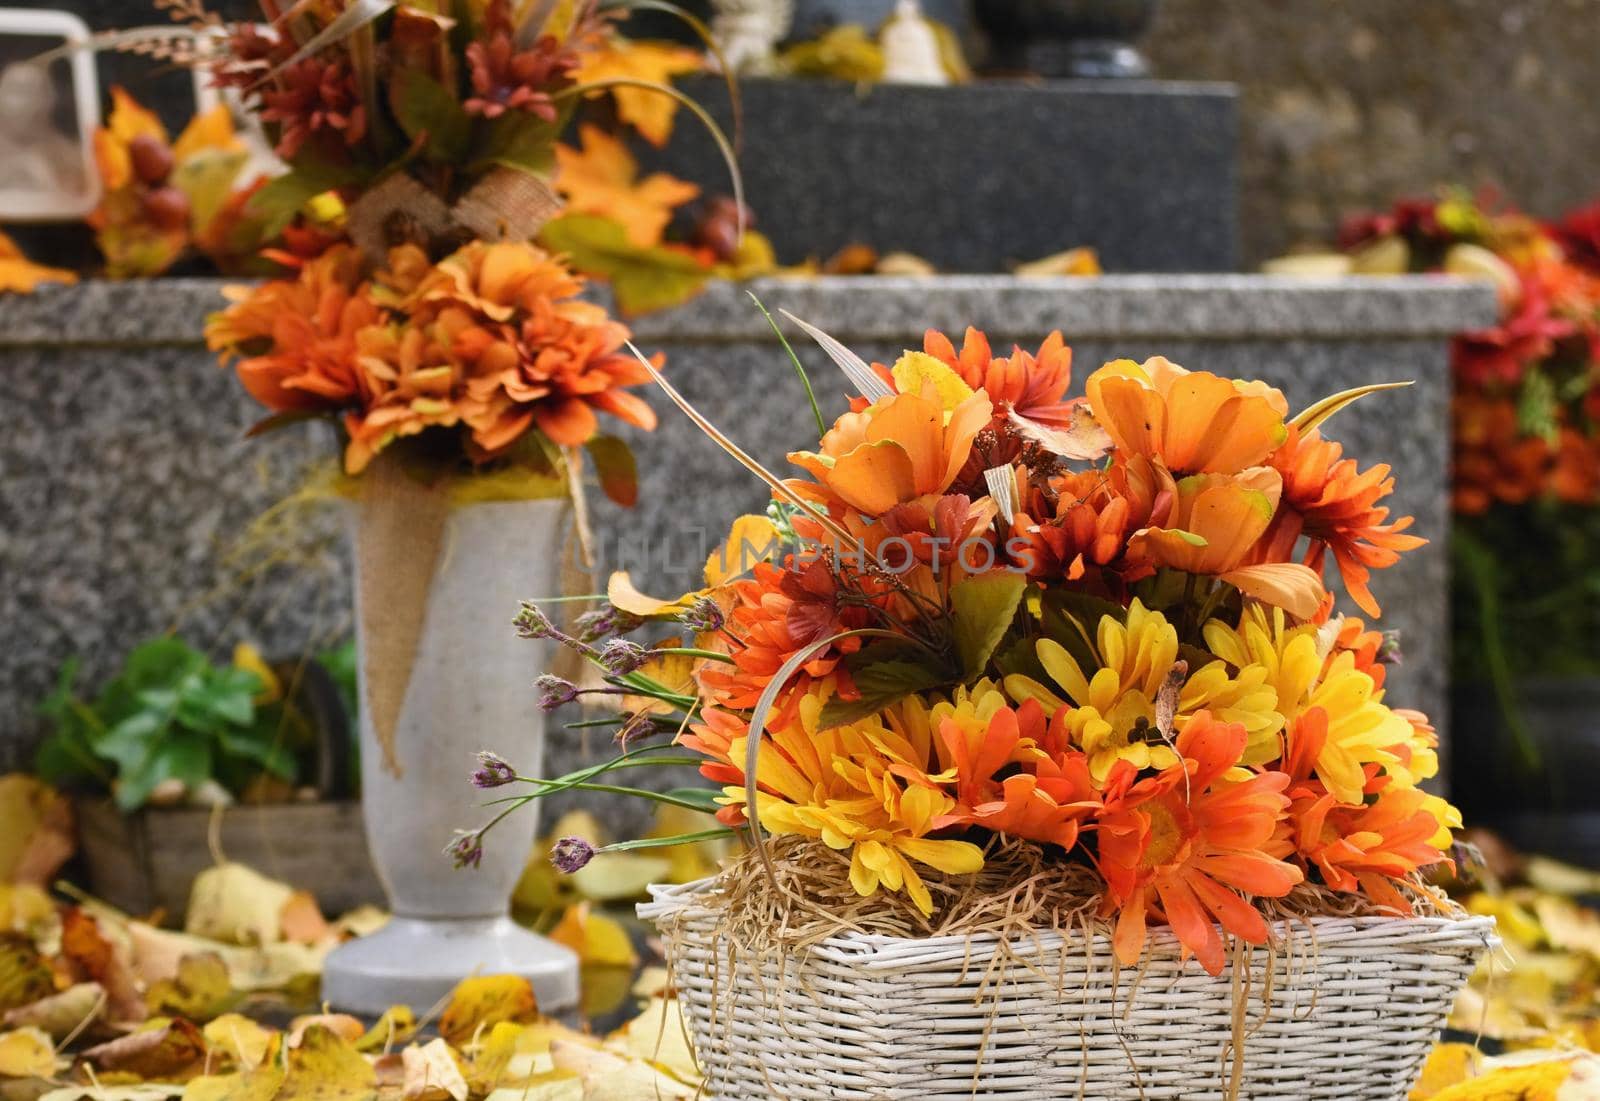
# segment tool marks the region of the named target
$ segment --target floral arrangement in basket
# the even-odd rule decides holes
[[[1600,204],[1588,206],[1548,225],[1492,200],[1448,192],[1443,197],[1402,201],[1386,212],[1351,218],[1340,238],[1359,271],[1442,271],[1491,277],[1499,292],[1502,320],[1490,329],[1462,334],[1453,342],[1453,503],[1456,519],[1451,539],[1459,584],[1454,617],[1463,642],[1455,647],[1458,682],[1492,684],[1521,762],[1535,764],[1539,755],[1515,701],[1518,676],[1592,675],[1600,670],[1591,640],[1600,622],[1600,576],[1595,565],[1600,539]]]
[[[771,885],[779,907],[837,907],[837,930],[877,916],[912,936],[944,929],[952,906],[1046,869],[1079,885],[1125,966],[1139,962],[1151,925],[1165,925],[1210,974],[1224,968],[1228,942],[1266,943],[1272,914],[1342,909],[1403,916],[1430,899],[1417,873],[1446,860],[1457,812],[1419,785],[1437,772],[1436,737],[1424,715],[1389,706],[1383,688],[1394,640],[1336,611],[1325,582],[1333,571],[1363,610],[1377,614],[1369,576],[1422,543],[1384,504],[1394,484],[1386,465],[1363,468],[1323,431],[1330,417],[1382,385],[1341,393],[1294,414],[1278,389],[1153,360],[1110,362],[1088,377],[1085,398],[1068,399],[1072,353],[1056,333],[1035,352],[995,356],[984,334],[969,329],[960,348],[937,331],[891,366],[870,364],[808,326],[860,394],[830,428],[817,413],[820,445],[789,456],[801,475],[782,479],[761,468],[656,375],[670,397],[773,491],[768,513],[742,517],[707,566],[706,588],[667,602],[644,597],[623,574],[610,581],[610,606],[566,633],[530,604],[518,620],[524,636],[557,639],[598,665],[606,686],[587,689],[549,677],[540,686],[547,711],[580,699],[622,698],[618,757],[556,780],[523,778],[499,756],[485,754],[476,786],[531,785],[533,792],[506,796],[502,814],[559,790],[625,791],[606,774],[641,767],[696,768],[720,789],[636,794],[713,811],[722,825],[692,838],[738,833],[755,844],[721,882],[732,893]],[[619,636],[650,622],[691,636],[644,647]],[[569,872],[595,855],[586,842],[563,839],[552,859]],[[464,835],[453,851],[462,864],[481,855],[484,830]],[[609,849],[673,843],[675,838],[622,843]]]

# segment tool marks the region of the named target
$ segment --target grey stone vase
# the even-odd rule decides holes
[[[896,0],[796,0],[791,38],[797,40],[814,38],[835,26],[848,23],[859,24],[874,32],[894,13]],[[921,7],[925,16],[949,26],[959,35],[970,28],[970,9],[973,5],[966,0],[921,0]],[[977,0],[976,7],[982,8],[989,0]]]
[[[1151,69],[1135,44],[1148,29],[1160,0],[979,0],[974,9],[979,25],[991,38],[990,68],[1003,71],[1031,71],[1045,77],[1103,79],[1148,77]]]

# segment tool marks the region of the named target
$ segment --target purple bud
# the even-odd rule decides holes
[[[484,854],[481,830],[463,831],[457,829],[455,838],[444,850],[444,854],[452,858],[456,869],[477,868],[480,864]]]
[[[615,610],[608,608],[579,615],[574,625],[574,634],[578,641],[585,643],[592,643],[616,633],[615,622]]]
[[[1400,640],[1400,634],[1398,630],[1383,631],[1383,640],[1376,657],[1377,663],[1383,665],[1403,665],[1403,657]]]
[[[594,846],[584,839],[576,837],[563,837],[552,848],[550,858],[555,867],[565,874],[572,874],[584,867],[591,861],[596,852]]]
[[[621,639],[613,639],[600,650],[599,661],[612,676],[625,676],[636,671],[645,664],[649,656],[649,651],[635,643]]]
[[[540,693],[539,707],[546,712],[553,711],[577,699],[579,694],[576,685],[562,678],[547,674],[538,678],[534,684]]]
[[[479,766],[472,774],[471,781],[474,786],[480,789],[496,788],[513,782],[518,778],[515,769],[506,761],[497,754],[486,750],[478,753],[477,758]]]
[[[681,624],[696,632],[708,632],[720,630],[725,622],[725,617],[720,606],[710,598],[701,597],[678,617]]]
[[[523,602],[520,610],[513,622],[521,638],[533,640],[553,637],[558,633],[550,620],[543,611],[530,602]]]

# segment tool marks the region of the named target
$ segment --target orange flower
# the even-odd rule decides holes
[[[1182,478],[1176,485],[1176,498],[1170,515],[1158,526],[1142,528],[1130,537],[1126,550],[1131,561],[1218,577],[1252,598],[1284,608],[1301,620],[1314,619],[1326,594],[1317,575],[1305,566],[1282,562],[1247,564],[1258,541],[1269,528],[1278,509],[1282,486],[1280,474],[1268,467],[1254,467],[1235,474],[1205,473]]]
[[[1209,473],[1234,474],[1263,462],[1286,438],[1285,416],[1288,408],[1281,393],[1260,383],[1241,383],[1204,372],[1191,372],[1159,356],[1140,365],[1126,359],[1109,363],[1088,378],[1087,399],[1097,419],[1123,456],[1142,455],[1159,461],[1175,474]]]
[[[1394,482],[1385,463],[1360,472],[1354,459],[1341,459],[1343,447],[1314,431],[1304,436],[1291,427],[1288,439],[1271,457],[1272,466],[1283,475],[1283,504],[1264,543],[1261,561],[1282,561],[1290,558],[1301,535],[1310,541],[1304,561],[1321,575],[1325,556],[1330,550],[1351,598],[1368,614],[1376,616],[1381,611],[1368,586],[1371,569],[1392,567],[1401,553],[1427,544],[1425,539],[1403,533],[1414,521],[1410,516],[1389,521],[1389,509],[1377,503],[1392,492]]]
[[[755,564],[750,577],[734,582],[725,589],[727,629],[737,643],[724,639],[713,644],[726,647],[733,664],[707,661],[699,675],[700,690],[708,701],[728,709],[749,710],[784,662],[804,648],[842,631],[865,627],[874,620],[871,609],[854,600],[847,603],[827,565],[821,560],[799,567],[791,561],[782,567],[766,562]],[[779,699],[772,722],[774,726],[791,720],[799,700],[827,681],[842,699],[857,698],[853,685],[839,661],[860,648],[860,639],[851,637],[827,649],[801,667]]]
[[[955,773],[956,820],[1008,835],[1072,849],[1077,842],[1081,820],[1099,805],[1090,777],[1087,758],[1080,752],[1066,748],[1059,756],[1048,756],[1038,748],[1047,735],[1043,707],[1031,700],[1014,710],[1003,705],[994,710],[986,725],[962,721],[959,716],[946,716],[940,720],[938,733],[943,753]],[[1001,778],[1009,766],[1020,766],[1021,770]]]
[[[1129,461],[1116,463],[1109,470],[1072,473],[1050,478],[1047,491],[1035,488],[1025,510],[1015,514],[1011,528],[1015,559],[1031,577],[1077,580],[1083,577],[1088,565],[1109,566],[1123,557],[1130,534],[1169,514],[1177,490],[1170,473],[1144,456],[1133,456]],[[1138,580],[1141,569],[1132,568],[1127,580]],[[1036,522],[1034,515],[1047,517]]]
[[[1067,429],[1073,425],[1073,409],[1079,402],[1064,399],[1072,378],[1072,349],[1066,346],[1060,331],[1051,332],[1035,355],[1014,346],[1011,357],[993,358],[988,336],[971,326],[966,331],[959,356],[948,336],[930,328],[924,336],[924,351],[952,368],[972,390],[985,390],[999,416],[1009,409],[1035,421]]]
[[[273,281],[252,289],[229,289],[234,304],[207,321],[207,344],[226,361],[231,355],[244,354],[236,371],[251,396],[275,412],[302,410],[339,410],[360,402],[367,392],[357,361],[357,333],[385,319],[360,279],[361,257],[351,246],[339,246],[304,264],[294,279]]]
[[[1127,785],[1130,774],[1122,773],[1123,791],[1107,792],[1106,808],[1099,818],[1099,864],[1108,887],[1108,907],[1119,913],[1113,944],[1119,962],[1132,966],[1142,954],[1148,915],[1155,914],[1170,924],[1186,955],[1193,953],[1210,974],[1218,974],[1224,965],[1224,944],[1216,923],[1233,936],[1257,944],[1266,942],[1270,932],[1261,914],[1238,891],[1259,897],[1282,897],[1304,878],[1299,869],[1264,853],[1290,801],[1282,794],[1290,778],[1274,771],[1235,782],[1230,775],[1244,751],[1248,735],[1242,725],[1216,722],[1207,711],[1193,716],[1176,743],[1183,761],[1154,778]]]
[[[966,463],[976,433],[988,424],[993,406],[981,391],[963,399],[948,412],[930,383],[919,393],[902,393],[883,399],[863,412],[843,414],[821,441],[822,452],[791,452],[789,460],[812,474],[825,490],[831,512],[840,505],[875,518],[920,498],[943,495]]]
[[[1370,785],[1367,800],[1359,804],[1342,804],[1320,784],[1308,779],[1311,766],[1328,735],[1328,717],[1321,708],[1312,708],[1299,717],[1294,731],[1295,759],[1291,764],[1299,773],[1289,818],[1293,852],[1307,870],[1316,870],[1327,887],[1340,892],[1362,891],[1378,903],[1408,916],[1412,909],[1391,882],[1445,859],[1434,840],[1443,825],[1432,807],[1439,801],[1420,790],[1380,780]]]

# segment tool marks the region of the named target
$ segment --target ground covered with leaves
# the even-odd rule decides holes
[[[665,970],[650,965],[648,933],[630,919],[631,902],[651,880],[694,878],[711,870],[714,853],[688,847],[598,860],[577,877],[560,880],[536,857],[518,890],[519,913],[580,953],[584,961],[584,1014],[575,1021],[542,1015],[527,981],[510,976],[471,976],[438,1006],[394,1007],[374,1023],[330,1011],[317,1003],[322,961],[333,946],[380,926],[387,916],[371,908],[327,920],[309,895],[236,863],[221,862],[197,877],[181,930],[119,912],[62,880],[57,872],[72,853],[70,817],[58,795],[29,777],[0,777],[0,1101],[612,1101],[698,1097],[702,1081]],[[1600,898],[1600,876],[1547,861],[1512,857],[1491,860],[1477,884],[1458,891],[1468,910],[1496,917],[1506,950],[1486,961],[1465,991],[1411,1098],[1418,1101],[1600,1101],[1600,912],[1585,903]],[[553,833],[603,839],[598,823],[579,813],[554,824]]]

